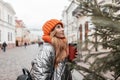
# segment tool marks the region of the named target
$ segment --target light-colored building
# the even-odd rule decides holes
[[[88,37],[88,31],[90,34],[91,29],[90,31],[90,23],[89,25],[90,21],[90,18],[85,16],[79,16],[81,15],[80,12],[79,6],[79,2],[75,2],[75,0],[73,0],[73,2],[72,0],[70,4],[63,12],[62,18],[63,16],[62,21],[64,22],[65,26],[65,33],[67,37],[68,41],[68,43],[73,43],[78,44],[78,42],[83,42],[84,44],[84,42]],[[83,46],[86,48],[87,48],[88,44],[87,43]]]
[[[39,36],[32,33],[30,35],[30,42],[33,44],[38,42],[39,38]]]
[[[8,48],[11,48],[15,46],[15,14],[16,14],[14,10],[10,4],[6,2],[5,2],[2,0],[0,0],[0,45],[5,41],[8,45],[7,49]]]
[[[79,28],[80,34],[80,40],[83,44],[84,42],[86,43],[82,45],[83,48],[87,49],[91,49],[93,46],[93,45],[89,43],[88,45],[88,42],[85,42],[85,40],[90,39],[88,40],[95,41],[95,37],[91,36],[88,35],[90,35],[94,32],[94,28],[93,30],[94,26],[91,21],[91,17],[87,16],[84,16],[80,13],[84,13],[84,11],[82,11],[83,9],[82,10],[80,5],[73,11],[74,15],[73,16],[77,18],[78,24],[77,24]],[[97,2],[99,5],[108,4],[112,2],[112,0],[97,0]],[[102,46],[99,46],[100,49],[102,49]],[[75,0],[78,1],[78,4],[80,0]]]
[[[23,43],[27,42],[25,43],[29,44],[32,43],[30,41],[30,37],[31,33],[30,30],[29,30],[26,28],[24,28],[23,32],[24,30],[23,35]]]
[[[90,49],[92,46],[92,45],[87,43],[87,40],[85,43],[85,40],[89,39],[93,40],[95,38],[91,37],[87,37],[95,31],[93,29],[94,25],[92,25],[91,21],[91,17],[85,16],[82,15],[81,12],[85,12],[81,10],[83,9],[80,9],[80,5],[79,0],[72,0],[68,7],[65,7],[67,8],[63,11],[62,18],[63,23],[64,21],[65,27],[65,33],[67,37],[69,43],[75,43],[82,42],[83,45],[81,46],[86,49],[88,48],[88,44]],[[110,0],[98,0],[98,3],[102,5],[102,4],[106,3],[110,3],[112,1]]]
[[[66,8],[63,12],[62,16],[62,20],[64,24],[65,28],[65,34],[68,40],[68,43],[72,43],[77,41],[78,36],[77,35],[78,33],[77,20],[73,15],[72,13],[74,10],[78,5],[74,3],[76,2],[72,1],[68,7],[66,7]]]
[[[25,41],[27,44],[30,44],[30,32],[25,26],[24,22],[21,20],[15,20],[16,24],[16,46],[20,46],[24,45]]]
[[[24,30],[24,24],[22,20],[15,20],[16,24],[16,28],[15,33],[16,31],[16,46],[22,46],[23,44],[23,39],[24,33],[23,28]]]
[[[37,28],[29,28],[29,29],[32,35],[33,35],[39,38],[38,39],[37,42],[39,42],[39,41],[44,41],[42,40],[43,31],[41,29],[37,29]],[[33,39],[29,41],[33,41]],[[36,39],[36,38],[35,38]],[[36,41],[36,40],[35,41]]]

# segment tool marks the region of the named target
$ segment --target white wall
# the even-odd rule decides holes
[[[72,1],[68,7],[66,7],[66,8],[63,12],[63,19],[62,17],[63,22],[65,25],[65,33],[68,40],[68,43],[71,43],[76,41],[77,39],[77,30],[78,30],[77,26],[77,22],[74,16],[72,16],[72,13],[74,10],[78,5]]]
[[[8,43],[15,43],[15,13],[11,6],[8,4],[2,1],[0,1],[0,25],[1,37],[0,35],[1,39],[0,43],[4,42],[5,41]],[[9,42],[8,40],[8,31],[12,36],[12,38]],[[9,19],[8,17],[9,14]]]

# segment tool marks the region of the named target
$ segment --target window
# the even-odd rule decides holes
[[[11,42],[12,40],[12,31],[11,33]]]
[[[8,32],[8,41],[12,41],[12,32]]]
[[[10,36],[8,31],[8,41],[10,41],[10,37],[9,39]]]
[[[10,24],[12,24],[12,15],[10,18]]]
[[[7,19],[8,17],[8,20],[7,20],[9,24],[12,24],[12,16],[8,15]]]

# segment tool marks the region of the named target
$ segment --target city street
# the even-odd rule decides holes
[[[25,48],[24,46],[20,47],[18,47],[11,49],[7,49],[7,50],[6,52],[2,52],[1,50],[0,55],[0,80],[16,80],[17,76],[21,74],[22,74],[22,68],[25,68],[23,67],[30,69],[31,67],[31,60],[35,57],[39,50],[40,49],[37,44],[33,44],[35,45],[30,45]]]
[[[1,50],[0,55],[0,80],[16,80],[17,76],[21,74],[22,74],[22,68],[26,68],[30,70],[31,68],[31,61],[36,55],[41,48],[37,46],[39,45],[35,44],[33,45],[29,45],[25,48],[24,46],[20,47],[12,48],[14,49],[9,49],[5,52],[2,52]],[[76,71],[74,70],[72,71],[73,75],[73,80],[82,80],[82,76]]]

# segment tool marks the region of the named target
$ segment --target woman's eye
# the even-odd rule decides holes
[[[61,25],[57,25],[56,28],[59,29],[63,28],[63,26]]]
[[[57,28],[61,28],[61,26],[57,26]]]

